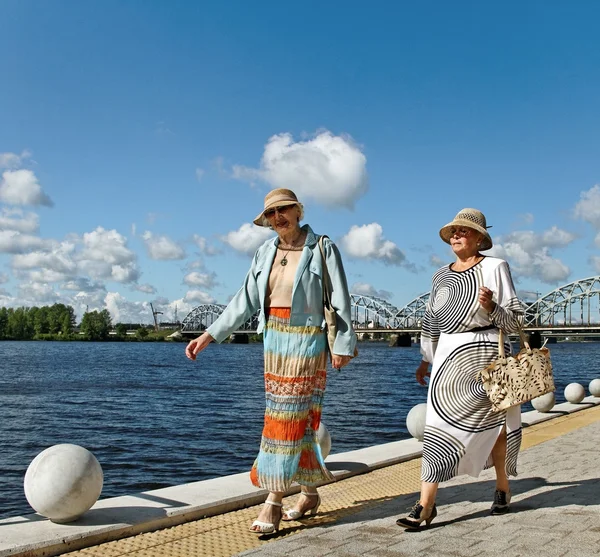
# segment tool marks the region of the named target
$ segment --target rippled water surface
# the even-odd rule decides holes
[[[184,344],[168,343],[0,342],[0,518],[32,512],[23,494],[23,478],[30,461],[42,450],[57,443],[74,443],[90,449],[100,461],[104,472],[103,498],[246,471],[256,456],[261,431],[264,402],[262,371],[262,345],[212,345],[193,363],[184,358]],[[340,452],[408,437],[404,419],[412,406],[426,400],[426,389],[416,384],[413,373],[420,358],[418,347],[393,349],[382,343],[360,343],[360,356],[341,372],[330,371],[322,419],[332,435],[332,453]],[[558,402],[562,402],[565,385],[576,380],[586,387],[593,378],[600,377],[600,343],[563,343],[551,346]]]

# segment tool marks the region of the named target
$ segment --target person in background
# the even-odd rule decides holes
[[[222,342],[260,309],[258,333],[264,330],[264,372],[266,395],[266,408],[260,449],[250,473],[252,483],[270,492],[256,521],[251,525],[250,530],[260,535],[278,532],[280,520],[296,520],[308,513],[315,515],[321,502],[316,487],[320,483],[333,479],[324,462],[316,435],[320,423],[322,401],[325,390],[328,347],[324,330],[323,289],[323,260],[318,243],[319,238],[308,224],[300,226],[304,211],[294,192],[280,187],[266,194],[263,211],[253,220],[256,225],[272,228],[277,234],[275,238],[267,240],[256,252],[244,283],[222,314],[204,333],[187,345],[186,356],[192,360],[213,341]],[[332,353],[332,367],[339,369],[347,364],[354,353],[356,337],[351,324],[351,302],[341,257],[337,247],[327,237],[323,241],[338,329]],[[282,498],[293,482],[301,484],[301,495],[293,509],[282,512]]]
[[[440,230],[440,237],[450,245],[456,257],[454,262],[439,269],[433,276],[431,293],[422,325],[421,342],[422,361],[416,372],[416,379],[422,385],[427,385],[424,377],[430,377],[429,382],[421,477],[422,481],[420,498],[407,516],[397,520],[397,524],[409,529],[419,529],[424,521],[428,526],[437,514],[435,502],[439,483],[461,474],[476,476],[485,468],[494,466],[496,474],[496,488],[493,496],[492,515],[508,512],[511,497],[508,476],[517,474],[517,459],[521,441],[520,405],[495,414],[481,384],[475,376],[498,356],[499,328],[507,333],[518,332],[523,316],[523,308],[517,297],[508,264],[504,260],[480,254],[492,247],[492,240],[487,230],[485,217],[479,210],[467,208],[460,211],[452,221]],[[510,353],[508,343],[505,350]]]

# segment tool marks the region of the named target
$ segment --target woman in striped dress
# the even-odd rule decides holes
[[[440,269],[433,276],[430,296],[422,327],[421,342],[422,361],[416,372],[417,382],[426,386],[425,377],[430,377],[423,448],[421,497],[407,517],[398,519],[396,524],[415,530],[424,522],[428,525],[437,514],[435,500],[439,483],[461,474],[476,476],[485,468],[493,466],[496,472],[496,487],[491,514],[500,514],[508,511],[510,496],[508,476],[517,474],[516,464],[521,440],[520,406],[502,412],[494,413],[481,383],[477,381],[476,374],[497,357],[499,328],[508,333],[518,331],[523,315],[523,308],[516,295],[508,264],[500,259],[480,254],[493,246],[484,215],[475,209],[462,209],[453,221],[440,230],[440,237],[451,246],[456,258],[455,262]]]
[[[192,360],[213,341],[221,342],[259,310],[258,332],[264,331],[264,371],[266,395],[266,407],[260,450],[250,474],[252,484],[270,491],[263,508],[249,530],[260,535],[277,532],[281,520],[296,520],[308,513],[315,514],[320,503],[316,485],[333,479],[324,462],[316,435],[320,423],[322,402],[326,384],[327,342],[324,331],[323,290],[323,258],[318,243],[319,238],[308,225],[300,227],[299,223],[303,216],[303,207],[290,189],[275,189],[266,196],[263,210],[253,222],[260,226],[268,226],[276,231],[277,236],[265,242],[257,251],[243,285],[219,318],[205,333],[188,344],[185,355]],[[323,238],[323,246],[331,290],[331,302],[336,311],[338,330],[333,348],[332,367],[339,369],[347,364],[354,353],[356,337],[351,324],[350,297],[339,251],[328,238]],[[301,484],[301,495],[293,509],[282,512],[282,498],[293,482]]]

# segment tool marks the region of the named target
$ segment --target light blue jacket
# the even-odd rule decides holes
[[[276,253],[280,238],[276,237],[266,241],[255,253],[251,267],[240,290],[236,294],[221,315],[206,331],[219,343],[236,330],[259,309],[258,333],[263,331],[265,324],[265,300],[267,293],[269,275]],[[301,228],[307,232],[304,248],[301,254],[296,273],[292,293],[290,326],[325,326],[323,307],[322,266],[322,259],[318,243],[319,238],[307,224]],[[326,237],[323,241],[332,292],[332,305],[336,312],[338,330],[333,351],[336,355],[353,355],[356,342],[356,335],[351,325],[351,302],[346,278],[340,254],[334,243]]]

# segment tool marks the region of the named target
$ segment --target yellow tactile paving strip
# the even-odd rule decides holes
[[[248,527],[258,514],[260,506],[253,507],[191,522],[170,528],[122,539],[69,553],[69,557],[199,557],[203,556],[218,557],[227,557],[298,532],[309,526],[323,525],[402,495],[418,492],[420,485],[420,474],[421,458],[409,461],[336,482],[319,489],[323,500],[318,515],[302,524],[298,522],[282,523],[282,528],[278,534],[265,539],[249,532]],[[526,449],[600,420],[600,405],[592,408],[556,418],[524,429],[522,448]],[[292,506],[296,497],[286,498],[286,504]]]

